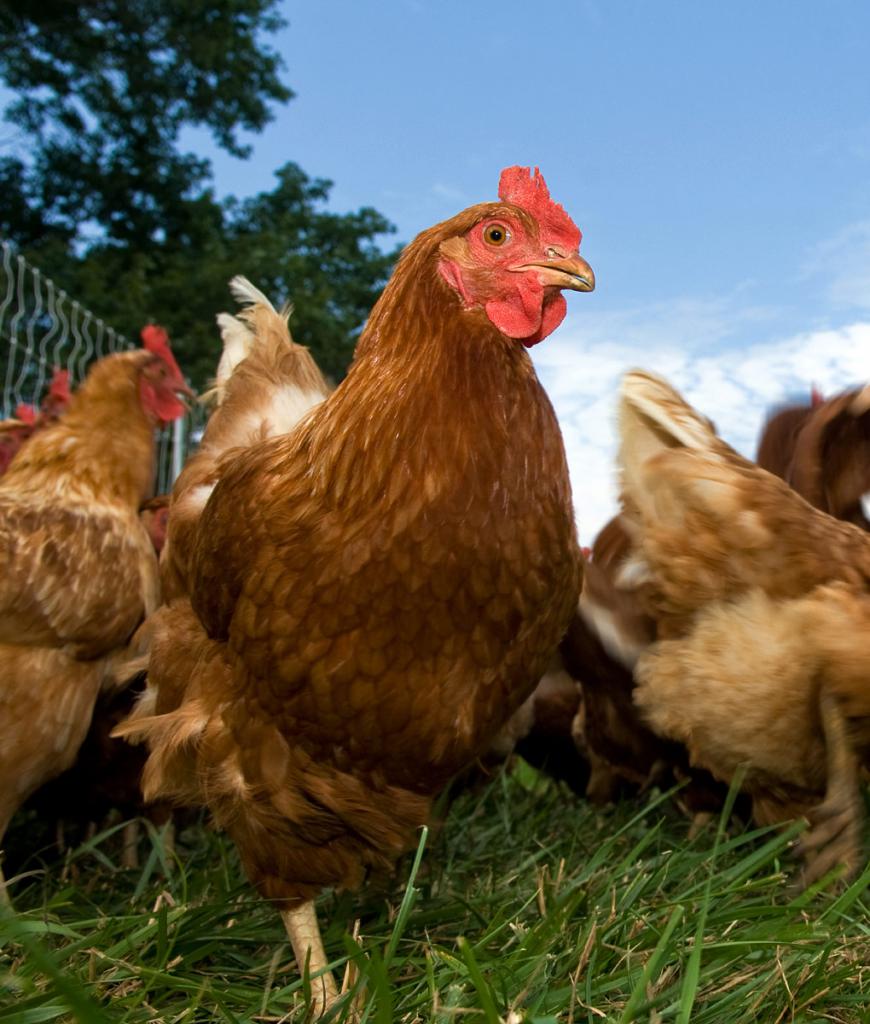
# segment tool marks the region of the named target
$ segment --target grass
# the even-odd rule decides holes
[[[429,1022],[436,1024],[569,1024],[631,1021],[723,1024],[828,1021],[870,1022],[870,868],[850,886],[796,894],[790,845],[799,827],[781,831],[712,825],[690,841],[686,824],[665,793],[600,812],[521,763],[479,791],[459,794],[438,831],[422,835],[417,854],[402,861],[395,877],[356,894],[327,894],[319,905],[327,952],[335,957],[339,978],[348,960],[355,966],[364,1023]],[[0,1024],[40,1024],[51,1021],[114,1022],[244,1022],[305,1020],[304,990],[278,916],[244,882],[232,844],[200,825],[183,830],[174,869],[167,879],[160,874],[161,843],[153,829],[142,869],[120,870],[118,834],[103,833],[57,862],[30,856],[13,888],[15,914],[0,907]],[[23,842],[26,820],[11,834],[10,845]]]

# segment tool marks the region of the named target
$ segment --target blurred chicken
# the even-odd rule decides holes
[[[621,582],[638,596],[645,612],[655,620],[657,640],[636,660],[636,704],[658,734],[685,744],[691,760],[728,783],[744,765],[743,787],[752,797],[755,817],[761,824],[806,814],[812,824],[801,845],[807,860],[804,881],[815,881],[837,864],[853,874],[861,865],[858,765],[870,755],[870,544],[867,533],[814,509],[783,482],[739,456],[661,379],[636,370],[624,378],[620,413],[623,519],[634,549],[621,571]]]
[[[29,440],[0,482],[0,839],[17,807],[39,786],[71,765],[86,733],[98,694],[114,677],[115,660],[123,656],[136,626],[158,605],[157,559],[137,511],[154,478],[155,427],[179,416],[184,410],[177,393],[189,393],[161,328],[145,330],[145,349],[109,356],[95,363],[61,419]]]
[[[312,900],[324,886],[358,887],[369,868],[387,867],[416,841],[416,830],[428,819],[432,798],[454,774],[478,756],[539,680],[577,602],[580,569],[566,463],[559,428],[526,350],[559,326],[567,307],[561,289],[592,290],[592,272],[577,252],[581,232],[550,197],[542,177],[520,167],[502,172],[499,202],[477,205],[423,233],[408,246],[363,331],[348,377],[293,432],[227,455],[189,542],[190,601],[178,599],[158,617],[148,680],[157,689],[156,716],[131,721],[128,731],[146,735],[152,751],[146,772],[146,794],[207,805],[238,846],[245,870],[264,896],[279,905],[300,969],[320,976],[311,984],[315,1014],[336,999]]]
[[[589,774],[589,761],[579,750],[572,734],[572,725],[583,701],[580,687],[567,671],[560,655],[557,651],[553,656],[547,671],[524,706],[529,717],[527,727],[515,739],[512,750],[531,765],[559,781],[563,781],[578,794],[584,794],[588,788]]]
[[[214,483],[215,465],[223,452],[290,429],[315,401],[322,400],[328,389],[306,349],[293,343],[287,327],[288,309],[280,315],[262,294],[242,278],[235,278],[231,285],[238,300],[254,304],[237,318],[224,313],[218,315],[224,346],[213,390],[206,396],[216,403],[197,452],[189,459],[177,481],[172,498],[175,509],[172,519],[175,546],[161,558],[161,574],[166,582],[164,597],[176,595],[183,584],[179,578],[187,564],[185,543],[206,499],[200,489]],[[146,748],[110,736],[115,727],[130,714],[138,700],[144,708],[154,696],[144,697],[140,671],[146,665],[152,625],[151,619],[139,631],[128,660],[118,663],[117,674],[121,692],[104,695],[98,700],[88,733],[73,767],[39,795],[39,806],[43,813],[57,813],[67,825],[101,820],[113,810],[125,817],[146,816],[159,825],[170,818],[165,804],[142,805],[141,777],[146,758]],[[141,504],[138,514],[160,556],[169,535],[170,496],[160,495]],[[135,868],[138,831],[125,827],[123,865]]]
[[[287,433],[330,392],[327,383],[306,348],[293,342],[288,326],[290,306],[278,313],[270,301],[244,277],[236,276],[229,285],[236,300],[247,305],[236,317],[224,312],[216,317],[223,341],[223,351],[210,397],[216,403],[197,452],[187,461],[173,489],[166,551],[161,560],[161,577],[165,601],[189,593],[189,572],[193,540],[200,515],[220,475],[221,460],[227,451],[247,448],[261,441]]]
[[[54,422],[63,414],[70,400],[69,370],[55,368],[51,382],[39,410],[26,403],[20,404],[16,409],[14,418],[0,421],[0,477],[5,473],[14,456],[25,442],[35,433]]]
[[[652,783],[663,765],[679,761],[679,746],[656,737],[643,722],[633,702],[634,683],[631,668],[638,654],[655,638],[655,623],[643,612],[635,595],[618,588],[615,580],[630,551],[630,542],[617,516],[599,532],[584,570],[583,585],[579,606],[562,643],[561,651],[568,673],[582,685],[582,698],[573,725],[574,738],[580,751],[588,758],[591,770],[586,796],[598,805],[613,800],[625,782],[638,788]]]
[[[786,406],[775,411],[768,420],[760,438],[756,461],[763,468],[783,479],[811,504],[837,518],[845,520],[870,531],[870,385],[848,391],[827,400],[815,393],[809,403]]]

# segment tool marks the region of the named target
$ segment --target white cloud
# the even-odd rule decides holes
[[[728,347],[722,343],[733,330],[733,313],[714,303],[680,303],[668,310],[664,303],[649,310],[594,318],[572,315],[555,334],[533,350],[536,367],[556,409],[565,439],[581,541],[586,545],[616,509],[615,464],[616,437],[615,426],[616,398],[620,375],[635,365],[662,374],[715,423],[722,436],[743,453],[752,457],[766,410],[794,395],[807,395],[813,383],[827,394],[870,379],[870,322],[860,322],[830,330],[812,332],[740,348]],[[741,315],[766,317],[764,310]]]

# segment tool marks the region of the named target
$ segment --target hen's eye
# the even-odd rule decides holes
[[[510,233],[504,225],[496,223],[488,225],[484,230],[483,235],[484,241],[488,244],[494,246],[502,246],[510,237]]]

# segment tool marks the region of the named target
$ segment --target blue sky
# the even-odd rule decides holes
[[[553,398],[566,438],[582,539],[588,541],[613,508],[613,414],[620,371],[634,364],[667,373],[737,446],[751,454],[765,406],[817,383],[829,391],[870,377],[870,4],[860,0],[732,0],[726,3],[624,0],[569,0],[547,5],[511,0],[287,0],[283,7],[290,24],[273,42],[286,60],[285,79],[298,95],[252,143],[254,157],[243,163],[219,151],[204,132],[188,131],[185,142],[213,160],[218,193],[244,195],[273,187],[273,170],[289,159],[335,183],[331,204],[338,211],[371,204],[392,219],[402,240],[471,203],[494,198],[501,167],[516,163],[540,165],[552,191],[584,231],[582,251],[596,272],[598,287],[593,295],[569,295],[569,319],[533,353],[542,379]]]
[[[795,328],[825,321],[833,299],[828,293],[835,267],[815,263],[820,247],[870,215],[870,5],[860,2],[695,3],[570,0],[544,8],[529,3],[408,0],[292,2],[283,5],[290,24],[276,41],[297,97],[254,142],[254,160],[242,163],[222,154],[213,156],[220,190],[244,193],[270,187],[275,166],[294,158],[310,173],[333,178],[336,209],[374,204],[396,223],[403,240],[468,203],[494,196],[499,169],[511,163],[540,164],[555,194],[585,230],[584,250],[598,273],[599,291],[584,303],[594,312],[683,297],[730,297],[743,309],[777,306],[779,323]],[[735,339],[753,340],[756,327],[743,323]]]

